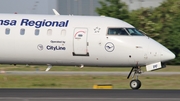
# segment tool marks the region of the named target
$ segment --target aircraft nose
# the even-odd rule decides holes
[[[171,52],[171,51],[166,48],[165,48],[161,50],[161,61],[164,62],[171,60],[175,58],[175,54]]]

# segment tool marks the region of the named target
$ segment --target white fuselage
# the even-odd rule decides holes
[[[174,59],[175,55],[166,48],[157,42],[150,38],[144,35],[140,36],[126,35],[108,35],[108,28],[134,28],[133,26],[121,20],[116,19],[107,17],[103,17],[79,16],[66,16],[44,15],[36,15],[6,14],[1,14],[0,21],[0,63],[5,64],[40,64],[63,65],[77,65],[100,66],[134,66],[138,65],[142,66],[147,65],[158,62],[165,62],[169,60]]]

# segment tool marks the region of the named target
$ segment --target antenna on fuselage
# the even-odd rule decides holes
[[[52,9],[55,15],[60,15],[60,14],[59,11],[58,13],[56,9]]]

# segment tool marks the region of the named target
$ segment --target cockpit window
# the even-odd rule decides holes
[[[144,34],[139,31],[135,28],[126,28],[126,29],[130,35],[135,36],[144,36]]]
[[[108,35],[129,35],[124,28],[109,28],[108,31]]]

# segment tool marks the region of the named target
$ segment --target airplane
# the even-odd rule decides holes
[[[147,71],[152,71],[160,69],[166,67],[166,62],[175,58],[174,54],[164,46],[159,43],[151,38],[147,36],[142,32],[137,29],[132,25],[122,20],[114,18],[102,16],[75,16],[61,15],[54,10],[55,15],[44,15],[22,14],[0,14],[0,55],[0,64],[17,64],[40,65],[46,65],[49,67],[45,70],[49,71],[51,67],[55,65],[64,66],[78,66],[85,67],[83,66],[110,67],[132,67],[127,77],[128,79],[132,74],[132,79],[129,86],[133,89],[138,89],[141,87],[141,83],[139,79],[138,80],[138,75],[142,73],[140,68],[145,65]]]

